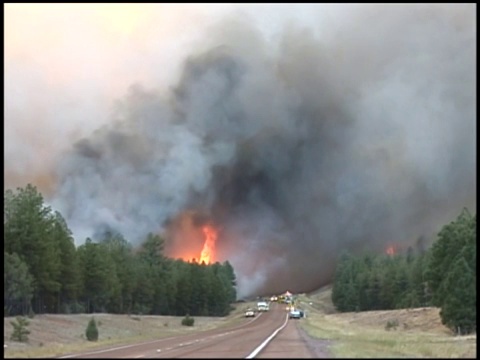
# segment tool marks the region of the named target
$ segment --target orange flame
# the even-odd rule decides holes
[[[214,253],[217,236],[217,231],[213,226],[209,225],[202,226],[202,230],[205,235],[205,241],[200,257],[200,263],[204,262],[207,265],[213,262]]]
[[[396,251],[396,247],[392,245],[390,245],[386,250],[386,254],[391,255],[396,255],[394,254],[398,251]]]

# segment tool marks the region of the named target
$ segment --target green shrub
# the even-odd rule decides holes
[[[35,317],[35,314],[32,308],[33,307],[29,307],[28,316],[31,320],[32,319]]]
[[[386,330],[390,330],[392,327],[395,331],[399,324],[399,323],[397,319],[392,319],[394,320],[388,320],[386,325],[385,328]]]
[[[93,317],[92,317],[88,324],[87,329],[86,327],[86,332],[85,334],[88,341],[97,341],[99,335],[95,320],[94,319]]]
[[[14,329],[12,334],[11,335],[10,340],[14,341],[23,342],[28,342],[28,334],[30,334],[30,332],[27,328],[28,324],[29,326],[29,322],[26,318],[19,316],[18,316],[15,321],[11,321],[11,325],[12,325]]]
[[[182,319],[181,324],[185,326],[193,326],[194,324],[194,318],[189,316],[189,314],[188,314]]]

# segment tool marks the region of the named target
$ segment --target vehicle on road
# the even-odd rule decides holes
[[[255,312],[254,310],[249,308],[250,309],[247,309],[245,313],[245,317],[255,317]]]
[[[257,303],[257,310],[260,312],[264,312],[269,311],[269,305],[268,303],[264,301],[261,301]]]
[[[291,311],[290,309],[289,315],[289,319],[299,319],[303,316],[302,315],[300,311],[296,309],[292,309]]]

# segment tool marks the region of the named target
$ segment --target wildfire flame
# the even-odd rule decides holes
[[[394,245],[390,245],[386,250],[386,254],[391,255],[395,255],[395,254],[397,251],[395,246]]]
[[[205,241],[200,257],[200,263],[204,262],[207,265],[213,262],[215,246],[216,241],[217,237],[217,231],[213,226],[209,225],[202,226],[202,230],[205,236]]]

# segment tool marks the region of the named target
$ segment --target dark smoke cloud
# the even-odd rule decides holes
[[[476,176],[475,5],[368,5],[350,8],[338,20],[318,29],[289,23],[275,42],[253,26],[247,17],[237,15],[220,23],[185,61],[181,78],[167,96],[136,84],[116,106],[115,121],[76,143],[58,167],[59,186],[52,201],[65,217],[78,239],[112,228],[136,243],[148,232],[167,233],[171,248],[195,246],[189,236],[179,236],[180,220],[189,212],[214,222],[220,230],[217,248],[219,260],[230,260],[237,272],[240,296],[281,291],[309,291],[330,281],[338,253],[342,251],[384,250],[387,244],[412,245],[419,236],[430,237],[464,207],[476,208]],[[190,233],[196,222],[192,220],[183,234]]]

